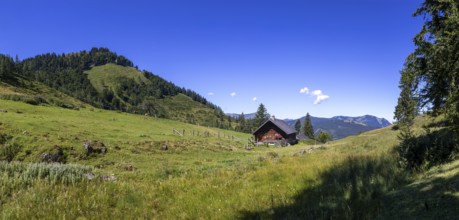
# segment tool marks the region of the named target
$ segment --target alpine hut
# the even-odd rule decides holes
[[[296,130],[291,127],[285,122],[283,120],[277,119],[273,116],[266,121],[258,128],[253,132],[253,134],[257,143],[261,143],[269,145],[283,146],[296,144],[298,142],[296,136]]]

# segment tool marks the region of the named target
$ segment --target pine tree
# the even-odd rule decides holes
[[[301,127],[301,121],[300,120],[296,120],[295,125],[294,124],[295,130],[298,132],[296,133],[300,133]]]
[[[310,117],[309,113],[307,113],[307,114],[304,121],[303,133],[308,137],[312,139],[314,139],[314,132]]]
[[[401,137],[411,137],[411,130],[410,128],[414,121],[414,120],[418,113],[418,103],[415,97],[416,95],[414,89],[413,91],[414,84],[416,80],[416,74],[412,72],[410,67],[411,63],[407,61],[404,69],[401,73],[401,78],[399,87],[401,91],[396,108],[395,107],[394,117],[397,121],[397,125],[402,131]],[[407,59],[409,60],[412,58],[411,56]]]
[[[418,168],[426,162],[433,164],[443,161],[448,161],[457,149],[457,139],[459,135],[459,67],[458,63],[459,57],[459,0],[425,0],[419,9],[413,14],[424,18],[424,24],[420,32],[414,37],[415,49],[408,57],[401,72],[401,77],[399,87],[401,91],[394,114],[397,124],[401,130],[400,137],[401,141],[397,150],[402,161],[409,169]],[[441,130],[442,136],[428,132],[424,136],[429,138],[416,137],[410,129],[419,110],[420,106],[434,115],[444,114],[446,119],[450,122],[451,126]],[[444,144],[446,139],[451,139],[451,144]],[[446,133],[450,135],[442,135]]]
[[[265,121],[269,119],[270,115],[268,114],[267,110],[263,104],[261,103],[259,106],[254,119],[255,121],[255,126],[257,127],[262,125]]]
[[[6,80],[7,79],[11,78],[13,74],[15,71],[15,64],[12,58],[6,55],[0,54],[0,79]]]
[[[415,13],[414,16],[422,16],[425,21],[422,30],[414,37],[415,51],[407,58],[404,68],[401,72],[401,92],[399,102],[396,108],[395,118],[402,124],[410,120],[411,116],[411,98],[413,92],[419,92],[418,100],[422,106],[429,107],[434,114],[444,113],[457,130],[459,131],[459,65],[456,64],[459,59],[459,24],[459,1],[455,0],[426,0]]]
[[[239,126],[237,130],[237,131],[242,132],[246,132],[246,127],[245,116],[243,112],[239,115],[239,116],[237,120],[238,120],[239,124]]]

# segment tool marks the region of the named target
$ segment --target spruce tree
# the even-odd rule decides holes
[[[459,59],[459,24],[459,1],[455,0],[446,0],[442,1],[432,0],[425,0],[421,7],[413,14],[416,16],[422,16],[425,21],[421,31],[414,38],[414,42],[416,47],[413,53],[407,58],[404,68],[401,72],[401,92],[398,104],[396,108],[395,119],[403,125],[410,121],[412,117],[412,94],[417,91],[419,99],[413,101],[419,101],[421,106],[427,107],[435,114],[446,113],[445,116],[459,132],[459,65],[456,64]]]
[[[312,139],[314,139],[314,132],[310,117],[309,113],[307,113],[307,114],[304,121],[303,133],[308,137]]]
[[[301,128],[301,124],[300,120],[296,120],[295,125],[294,124],[295,130],[298,132],[296,133],[300,133]]]
[[[263,104],[261,103],[258,108],[257,112],[256,112],[254,120],[255,120],[255,127],[261,126],[265,121],[269,119],[270,115],[268,114],[267,110]]]
[[[11,57],[4,55],[0,54],[0,79],[6,79],[8,75],[11,75],[14,69],[14,63]]]
[[[246,132],[246,127],[245,116],[243,112],[239,115],[238,119],[239,125],[239,126],[237,130],[240,132]]]
[[[394,117],[397,121],[397,125],[401,131],[401,137],[408,137],[412,136],[410,127],[414,122],[414,120],[418,113],[418,104],[415,92],[413,89],[413,83],[415,83],[415,73],[411,72],[411,68],[409,67],[410,63],[406,62],[404,70],[401,73],[402,77],[401,78],[399,87],[401,91],[396,108],[395,107]],[[411,60],[411,57],[407,58]]]

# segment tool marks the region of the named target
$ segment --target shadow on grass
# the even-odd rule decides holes
[[[459,219],[459,175],[457,174],[450,176],[441,173],[433,177],[428,177],[419,181],[403,187],[397,191],[386,196],[385,200],[386,202],[385,212],[381,213],[378,217],[380,219]],[[450,172],[451,169],[449,169],[443,172]],[[453,169],[458,169],[456,165]]]
[[[349,158],[342,163],[336,165],[321,174],[316,184],[300,192],[294,199],[294,203],[281,205],[257,212],[241,211],[241,219],[459,219],[459,175],[457,171],[459,164],[447,166],[437,170],[433,169],[425,173],[423,178],[418,178],[417,182],[411,183],[413,179],[404,168],[399,167],[395,156],[370,157],[366,156],[355,156]]]
[[[385,196],[399,187],[409,182],[409,176],[407,172],[397,166],[396,157],[388,156],[375,157],[361,156],[354,156],[347,159],[342,163],[336,165],[321,174],[315,185],[305,189],[296,196],[292,204],[286,204],[282,205],[258,212],[249,212],[245,211],[241,212],[242,219],[372,219],[382,211]]]
[[[404,139],[396,149],[400,157],[407,168],[411,170],[421,170],[426,169],[452,161],[458,155],[459,149],[459,141],[455,132],[449,128],[441,128],[441,129],[432,131],[427,127],[424,134],[417,136],[409,136]]]

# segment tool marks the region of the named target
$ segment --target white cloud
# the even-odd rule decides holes
[[[309,94],[309,89],[307,87],[303,87],[305,88],[300,89],[300,93],[305,94]]]
[[[253,101],[257,101],[257,97],[253,97],[252,101],[253,99]]]
[[[317,96],[321,95],[324,93],[320,90],[314,90],[312,93],[312,95]]]
[[[314,101],[314,105],[320,104],[322,102],[330,98],[328,95],[322,94],[324,93],[320,90],[314,90],[312,93],[313,96],[316,96],[316,100]]]
[[[213,96],[215,94],[213,92],[209,92],[208,94],[209,96]]]
[[[232,97],[236,96],[236,92],[231,92],[233,93],[230,93],[231,98]]]

